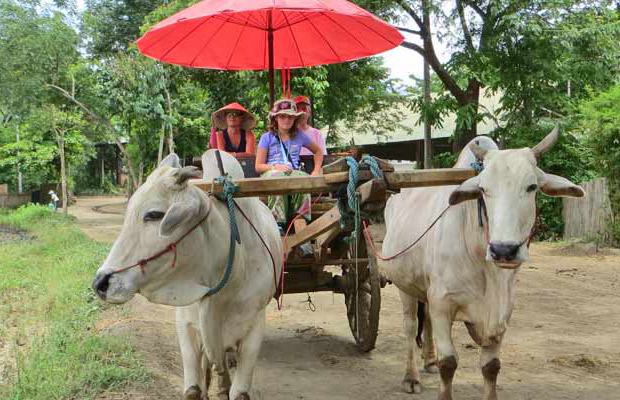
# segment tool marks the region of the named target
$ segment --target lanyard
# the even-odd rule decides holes
[[[275,135],[280,145],[281,152],[282,158],[284,163],[290,165],[291,169],[295,169],[295,167],[291,157],[289,153],[283,143],[281,139],[278,135]]]

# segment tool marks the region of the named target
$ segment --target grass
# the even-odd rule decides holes
[[[132,382],[148,380],[147,374],[130,345],[122,338],[99,335],[93,327],[104,306],[98,301],[90,288],[90,284],[99,263],[107,253],[109,247],[89,239],[75,225],[72,219],[39,206],[25,206],[14,212],[0,212],[0,223],[27,230],[35,239],[0,244],[0,373],[0,398],[13,400],[90,399],[108,389],[118,389]],[[1,359],[7,348],[10,355],[9,360]]]

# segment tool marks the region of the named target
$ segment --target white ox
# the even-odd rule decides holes
[[[178,157],[174,154],[167,157],[133,196],[128,205],[123,228],[104,263],[98,270],[92,286],[102,299],[112,303],[125,303],[138,292],[154,303],[177,306],[177,330],[183,359],[185,400],[207,399],[212,362],[220,376],[220,399],[250,400],[252,378],[264,332],[266,320],[266,307],[275,293],[274,274],[279,277],[282,259],[282,245],[277,225],[269,209],[257,198],[237,199],[238,204],[258,231],[268,247],[269,252],[247,220],[237,211],[236,216],[241,242],[237,247],[231,276],[226,286],[219,292],[209,297],[204,297],[205,293],[219,283],[224,273],[229,251],[230,228],[227,205],[187,183],[188,178],[196,177],[197,169],[193,167],[180,168]],[[179,239],[203,218],[203,222],[177,244],[176,261],[172,250],[140,267],[117,271],[152,256]],[[204,178],[208,179],[219,175],[214,151],[208,151],[203,157]],[[234,178],[243,178],[243,172],[238,162],[228,154],[222,153],[224,168]],[[228,374],[229,368],[234,368],[231,381]]]
[[[383,254],[392,255],[402,250],[421,234],[450,203],[450,208],[422,240],[409,251],[397,258],[381,265],[388,278],[399,288],[403,309],[404,326],[407,345],[407,361],[403,386],[407,392],[419,393],[421,389],[414,339],[417,327],[416,315],[418,300],[428,304],[440,375],[439,400],[452,400],[452,381],[459,360],[451,335],[452,321],[464,321],[472,338],[481,346],[480,364],[484,381],[483,400],[497,399],[496,382],[500,367],[499,355],[502,340],[513,309],[515,276],[521,263],[529,258],[527,242],[536,218],[535,198],[538,191],[551,196],[583,197],[585,193],[581,188],[561,177],[545,173],[536,166],[538,158],[553,146],[558,136],[557,128],[533,149],[499,150],[491,138],[477,137],[461,153],[455,167],[469,168],[476,158],[484,160],[484,170],[458,187],[421,188],[405,190],[388,201],[385,212],[386,234],[383,244]],[[488,217],[484,219],[485,230],[479,226],[477,202],[472,200],[482,198],[486,206]],[[431,365],[432,351],[431,339],[425,336],[425,354],[427,368]],[[432,328],[425,323],[425,331],[430,332]]]

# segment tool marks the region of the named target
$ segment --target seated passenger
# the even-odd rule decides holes
[[[316,128],[312,127],[309,123],[312,113],[310,99],[305,96],[297,96],[294,100],[297,110],[305,114],[300,118],[299,127],[309,138],[320,147],[323,154],[327,155],[326,144],[326,140],[321,131]],[[303,156],[312,154],[307,148],[303,148],[300,153]]]
[[[232,103],[223,107],[212,114],[212,120],[213,126],[217,128],[215,135],[216,148],[229,153],[235,157],[244,156],[254,156],[255,150],[255,138],[251,129],[255,126],[256,122],[254,115],[246,110],[243,106],[238,103]]]
[[[314,156],[314,169],[311,175],[316,176],[320,174],[323,158],[323,154],[319,146],[312,141],[309,137],[299,130],[298,125],[300,118],[304,113],[298,112],[294,103],[288,99],[281,99],[276,102],[268,116],[269,123],[268,130],[261,138],[258,147],[255,166],[257,172],[264,177],[283,176],[297,176],[308,175],[304,172],[299,171],[300,165],[299,155],[302,148],[308,148]],[[269,196],[268,204],[277,221],[283,228],[292,216],[291,211],[303,215],[308,221],[310,217],[310,194],[295,194],[287,197],[288,201],[282,196]]]

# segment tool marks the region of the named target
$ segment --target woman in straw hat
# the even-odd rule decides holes
[[[255,152],[255,138],[251,129],[256,125],[256,118],[240,104],[235,102],[227,105],[218,110],[212,114],[212,124],[217,128],[216,137],[217,149],[228,152],[235,157],[244,156],[253,156]]]
[[[261,137],[258,147],[255,167],[257,172],[263,176],[291,176],[308,175],[299,170],[300,166],[299,154],[302,148],[307,148],[313,153],[315,169],[311,172],[313,176],[319,176],[323,160],[323,154],[320,148],[305,134],[299,130],[298,126],[300,117],[305,113],[298,112],[293,101],[289,99],[281,99],[276,102],[268,115],[269,123],[269,130]],[[270,196],[268,203],[278,223],[285,224],[291,216],[289,211],[295,211],[310,220],[310,195],[296,194],[286,199],[282,196]]]

